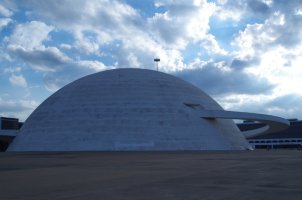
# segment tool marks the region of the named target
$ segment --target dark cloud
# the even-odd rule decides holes
[[[248,4],[248,8],[251,9],[251,10],[254,14],[258,16],[261,15],[262,17],[266,17],[270,15],[271,11],[268,5],[258,0],[249,0],[247,6]]]
[[[70,25],[74,24],[75,21],[79,22],[83,20],[84,16],[76,13],[75,10],[79,10],[80,11],[83,7],[82,5],[75,1],[59,1],[61,0],[43,1],[25,0],[18,2],[19,6],[19,7],[23,7],[30,12],[27,13],[33,17],[33,16],[38,14],[39,15],[45,20],[52,22],[56,22],[57,25]]]
[[[56,71],[45,73],[43,78],[46,88],[50,91],[55,91],[59,89],[65,85],[73,81],[90,74],[95,73],[97,69],[93,68],[89,66],[89,63],[85,64],[77,62],[69,62],[57,68]],[[104,64],[104,69],[101,70],[109,69],[112,67],[106,67]]]
[[[272,10],[267,4],[262,1],[258,0],[237,0],[235,1],[228,1],[224,4],[223,5],[223,9],[226,10],[231,11],[234,13],[241,13],[244,17],[240,18],[243,20],[246,20],[246,17],[252,17],[258,19],[264,19],[268,17],[272,12]]]
[[[53,92],[59,89],[65,85],[87,74],[84,73],[79,70],[79,68],[75,69],[76,67],[68,65],[63,65],[65,66],[61,66],[60,70],[54,72],[50,72],[44,75],[43,79],[45,86],[49,91]]]
[[[166,20],[163,16],[162,18],[158,18],[154,20],[151,24],[154,30],[154,32],[158,34],[158,38],[160,38],[160,42],[164,43],[167,45],[173,45],[178,42],[180,42],[180,41],[185,34],[185,29],[181,28],[180,29],[180,24],[173,23],[172,20]]]
[[[295,94],[289,94],[282,96],[278,97],[267,103],[266,104],[267,107],[272,107],[272,106],[276,107],[280,106],[281,107],[284,109],[288,109],[296,107],[299,107],[299,109],[302,105],[302,96]]]
[[[283,0],[274,0],[273,3],[272,8],[275,12],[279,12],[280,14],[284,15],[284,22],[285,24],[281,26],[272,26],[274,30],[274,33],[278,36],[275,42],[276,45],[280,44],[287,48],[295,47],[296,46],[301,44],[302,26],[302,15],[297,15],[297,11],[302,9],[302,1],[300,0],[293,0],[284,2]]]
[[[249,66],[249,62],[243,60],[235,59],[234,59],[231,64],[231,67],[236,68],[234,69],[239,68],[243,68]]]
[[[302,105],[302,96],[297,94],[287,94],[272,98],[270,99],[272,100],[253,101],[253,100],[252,96],[249,101],[248,98],[243,104],[237,105],[235,101],[232,109],[240,110],[249,112],[253,112],[266,114],[270,114],[286,118],[297,118],[302,119],[301,109]]]
[[[215,66],[215,63],[210,63],[200,68],[189,70],[185,70],[174,74],[190,82],[204,90],[208,93],[212,95],[239,94],[263,94],[270,93],[274,89],[274,85],[267,81],[266,79],[257,77],[251,74],[248,74],[242,71],[232,70],[225,70],[219,67]]]
[[[285,47],[287,48],[291,48],[301,44],[302,24],[302,16],[300,15],[286,15],[285,13],[285,25],[283,26],[274,27],[276,35],[278,36],[275,42],[276,45],[280,44]]]
[[[25,50],[20,48],[16,48],[11,50],[11,54],[12,54],[18,57],[31,66],[35,69],[43,71],[52,71],[56,69],[59,66],[65,63],[69,60],[68,57],[64,56],[58,49],[54,48],[49,48],[41,50],[40,49],[34,50]]]
[[[291,12],[296,9],[301,9],[302,7],[302,1],[300,0],[292,0],[288,1],[280,0],[274,0],[273,3],[274,10],[278,11],[282,11],[280,12],[285,13],[291,15],[295,13]]]
[[[240,70],[250,66],[252,65],[256,65],[259,64],[259,58],[255,57],[252,59],[245,59],[247,60],[239,59],[235,58],[231,63],[231,64],[230,68],[231,67],[236,70]]]
[[[44,75],[43,76],[44,83],[46,88],[50,91],[55,91],[60,88],[69,83],[79,78],[89,74],[94,73],[102,68],[108,68],[100,62],[88,61],[75,61],[71,59],[66,56],[56,48],[52,47],[48,48],[31,50],[25,50],[21,48],[14,48],[10,49],[10,54],[15,56],[22,60],[34,69],[38,71],[42,71]]]

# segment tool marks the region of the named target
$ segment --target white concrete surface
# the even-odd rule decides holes
[[[288,128],[290,124],[291,123],[287,120],[280,117],[269,115],[253,113],[239,112],[234,111],[214,110],[202,110],[200,111],[199,112],[201,117],[207,119],[215,119],[219,118],[228,119],[238,119],[256,121],[266,124],[266,126],[252,130],[244,131],[242,132],[246,138],[250,138],[255,136],[267,134],[284,130]]]
[[[202,118],[196,110],[223,110],[214,100],[198,88],[178,78],[164,73],[141,69],[118,69],[98,73],[84,77],[62,88],[43,102],[31,115],[26,121],[18,135],[10,146],[8,151],[60,151],[139,150],[231,150],[250,149],[251,147],[244,136],[231,119],[222,119],[210,120]]]

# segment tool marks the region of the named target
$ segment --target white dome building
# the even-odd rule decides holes
[[[225,111],[210,97],[198,88],[174,76],[155,71],[143,69],[132,69],[128,68],[104,71],[84,77],[65,86],[47,99],[31,114],[24,124],[20,132],[8,149],[8,151],[85,151],[162,150],[238,150],[251,148],[245,137],[231,119],[217,119],[221,118],[238,118],[232,116],[235,112],[229,113]],[[287,124],[282,118],[278,118],[276,124]],[[246,118],[241,112],[241,118]],[[265,117],[266,122],[271,121]]]

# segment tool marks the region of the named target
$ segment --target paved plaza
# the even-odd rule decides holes
[[[160,199],[187,200],[191,199],[206,200],[233,199],[237,200],[246,199],[256,200],[265,199],[298,199],[302,199],[302,151],[294,150],[258,150],[254,151],[222,151],[182,152],[82,152],[60,153],[0,153],[0,193],[3,200],[15,199],[26,200],[61,199],[105,199],[148,199],[153,200]]]

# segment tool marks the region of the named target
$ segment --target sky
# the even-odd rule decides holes
[[[151,69],[156,70],[153,58],[160,57],[159,70],[177,76],[194,84],[210,95],[226,110],[271,114],[287,118],[302,118],[302,0],[163,0],[42,0],[1,0],[0,5],[0,116],[17,117],[23,122],[37,106],[61,87],[83,76],[105,70],[129,67]]]

